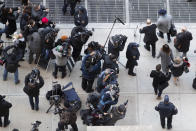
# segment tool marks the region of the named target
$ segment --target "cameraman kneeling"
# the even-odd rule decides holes
[[[78,128],[76,123],[77,119],[76,113],[71,111],[72,110],[67,110],[63,109],[60,113],[60,122],[58,123],[58,127],[56,131],[63,131],[68,128],[68,125],[71,125],[72,127],[72,131],[78,131]]]
[[[9,115],[9,110],[12,106],[12,104],[8,102],[5,100],[4,101],[5,96],[1,96],[0,94],[0,127],[2,127],[2,122],[1,117],[4,117],[4,127],[8,126],[10,123],[9,119],[8,121]]]
[[[60,69],[62,73],[62,77],[63,79],[66,75],[66,66],[68,59],[69,56],[70,58],[71,54],[71,46],[66,42],[64,42],[62,46],[60,45],[54,48],[53,47],[53,51],[52,49],[53,53],[56,57],[55,68],[53,74],[53,75],[56,80],[58,71]]]
[[[42,86],[43,88],[44,82],[43,78],[40,75],[40,71],[37,69],[35,69],[25,77],[25,83],[24,92],[29,96],[29,100],[31,107],[32,110],[36,109],[34,110],[38,111],[39,109],[39,105],[38,107],[39,101],[39,92],[41,91],[39,91]],[[33,99],[33,98],[35,98],[35,105]]]
[[[93,52],[90,54],[86,55],[82,62],[82,68],[81,66],[82,72],[82,87],[87,93],[92,92],[93,92],[93,89],[92,88],[94,80],[97,75],[101,69],[101,62],[97,56],[99,55],[94,51],[95,52]]]

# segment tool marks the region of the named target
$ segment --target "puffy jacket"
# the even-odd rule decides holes
[[[38,77],[38,81],[36,82],[35,87],[31,87],[29,86],[30,78],[31,74],[29,73],[25,78],[25,87],[27,90],[26,91],[27,95],[32,96],[38,96],[40,91],[40,88],[42,88],[44,84],[44,81],[42,77],[40,76]]]
[[[170,68],[171,71],[174,77],[178,77],[182,75],[184,71],[184,69],[186,65],[187,64],[182,61],[181,63],[177,64],[173,63]]]
[[[171,29],[172,20],[172,16],[168,15],[164,15],[166,16],[160,16],[157,22],[157,24],[158,30],[164,33],[169,33],[170,27]]]
[[[3,99],[0,101],[0,116],[4,116],[9,114],[9,108],[13,107],[12,106],[12,104],[8,102]]]
[[[188,52],[189,51],[190,43],[190,42],[193,38],[191,33],[187,31],[179,33],[178,33],[176,37],[176,43],[174,45],[176,49],[180,52]]]
[[[155,110],[158,111],[159,111],[161,117],[169,117],[173,115],[177,114],[178,110],[177,109],[173,104],[173,103],[170,102],[167,104],[163,102],[160,102],[158,106],[155,107]]]
[[[90,80],[95,78],[97,75],[97,74],[101,69],[101,61],[100,61],[94,65],[93,64],[90,68],[89,66],[90,69],[87,69],[85,65],[86,65],[86,60],[87,62],[88,57],[90,57],[90,54],[89,54],[85,56],[82,62],[82,68],[81,66],[82,72],[82,76],[86,79],[90,79]]]

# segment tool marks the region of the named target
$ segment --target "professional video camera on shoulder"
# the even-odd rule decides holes
[[[35,121],[35,122],[31,124],[33,126],[31,130],[32,131],[39,131],[39,129],[38,128],[41,123],[41,121]]]
[[[127,40],[127,36],[120,34],[121,35],[116,35],[112,37],[114,47],[118,48],[120,46],[124,46]]]

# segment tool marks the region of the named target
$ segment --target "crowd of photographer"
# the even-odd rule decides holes
[[[86,29],[85,27],[88,23],[88,18],[86,9],[80,5],[75,11],[77,1],[64,0],[63,12],[65,15],[68,4],[71,7],[70,14],[74,16],[74,22],[76,26],[72,29],[70,37],[63,35],[57,41],[56,38],[60,29],[55,27],[55,23],[49,20],[47,16],[49,9],[40,4],[36,5],[27,0],[22,0],[23,9],[19,7],[13,8],[8,8],[2,1],[1,14],[1,23],[5,24],[5,28],[0,30],[1,36],[4,32],[9,40],[13,34],[14,34],[14,41],[13,45],[1,48],[2,56],[0,63],[5,65],[3,80],[7,80],[8,73],[14,73],[15,80],[15,84],[20,83],[18,68],[20,67],[19,62],[24,60],[26,44],[28,45],[29,53],[28,63],[31,64],[33,62],[46,70],[48,63],[51,59],[55,59],[54,70],[52,74],[55,79],[57,79],[59,70],[62,73],[61,78],[66,78],[68,68],[71,72],[70,66],[68,60],[72,63],[82,60],[81,70],[82,74],[82,81],[81,86],[83,90],[89,94],[86,102],[87,108],[80,111],[80,114],[83,121],[83,124],[97,126],[104,125],[112,126],[119,120],[124,118],[126,114],[128,100],[123,104],[117,106],[119,97],[120,90],[118,82],[119,67],[118,62],[120,55],[120,51],[123,51],[128,37],[121,34],[117,34],[109,38],[108,47],[108,52],[105,51],[105,44],[104,46],[97,42],[93,41],[89,42],[87,47],[84,52],[84,56],[81,55],[82,48],[87,42],[89,37],[93,35],[92,31]],[[76,114],[81,107],[81,101],[77,93],[74,88],[72,82],[64,86],[54,83],[53,89],[47,92],[46,97],[49,101],[51,106],[48,108],[47,114],[54,105],[55,107],[55,114],[58,114],[60,119],[57,131],[62,131],[68,128],[68,124],[72,126],[73,131],[79,131],[76,122],[77,118]],[[172,73],[175,83],[185,70],[188,70],[189,65],[187,57],[183,59],[179,57],[174,59],[172,51],[168,44],[164,44],[156,58],[161,58],[161,64],[156,66],[156,70],[152,70],[150,75],[153,79],[153,86],[155,94],[158,95],[157,99],[161,99],[162,92],[169,85],[168,81],[169,81]],[[147,21],[147,26],[140,30],[140,33],[145,33],[144,41],[145,45],[144,48],[150,51],[150,44],[152,47],[152,57],[156,57],[156,42],[158,39],[156,35],[156,28],[159,28],[159,37],[163,38],[165,32],[167,33],[168,39],[168,43],[171,42],[170,36],[173,32],[169,28],[173,28],[172,23],[172,18],[166,14],[166,10],[160,10],[157,25],[151,23],[149,19]],[[28,96],[30,105],[32,110],[39,111],[39,94],[40,90],[44,85],[44,81],[38,69],[33,69],[31,73],[27,74],[25,78],[25,86],[23,90]],[[128,75],[135,76],[134,69],[138,64],[140,53],[138,49],[139,45],[132,41],[127,47],[126,53],[127,63],[125,68],[128,68]],[[179,52],[183,52],[183,56],[185,56],[189,49],[191,39],[193,35],[184,28],[181,33],[176,34],[175,47]],[[4,96],[0,96],[0,106],[5,106],[0,108],[6,110],[5,113],[0,112],[0,115],[5,117],[4,122],[4,128],[11,122],[8,120],[9,114],[9,109],[12,105],[4,100],[3,101]],[[178,113],[175,108],[169,101],[167,96],[164,102],[154,109],[158,111],[161,110],[164,104],[169,104],[175,112],[171,115],[167,116],[171,121],[172,115]],[[20,25],[21,33],[14,33],[17,30],[16,21],[21,11]],[[93,87],[96,77],[97,79],[96,88]],[[162,127],[165,126],[163,122],[165,116],[161,119],[162,123]],[[167,128],[171,128],[171,122],[170,122]],[[60,106],[63,100],[64,107]],[[2,122],[0,120],[0,126],[2,126]],[[2,39],[0,43],[3,43]],[[34,54],[36,55],[34,60]]]

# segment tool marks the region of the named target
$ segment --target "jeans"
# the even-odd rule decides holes
[[[6,31],[8,27],[9,26],[5,26],[5,28],[4,29],[0,29],[0,35],[6,32]]]
[[[36,108],[36,110],[39,106],[39,96],[29,96],[29,99],[30,105],[32,109]],[[34,99],[32,98],[35,98],[35,102],[34,104]]]
[[[17,67],[15,74],[14,72],[15,83],[18,83],[19,79],[18,78],[19,74],[18,73],[18,69]],[[5,69],[7,68],[4,69],[3,80],[7,80],[8,71]]]

